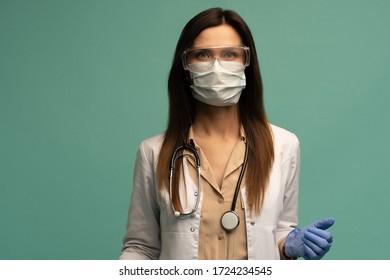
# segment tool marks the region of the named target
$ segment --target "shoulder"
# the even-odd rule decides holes
[[[140,145],[139,148],[139,153],[140,153],[150,162],[154,162],[157,158],[163,142],[165,133],[161,133],[151,137],[143,140]]]
[[[165,133],[161,133],[159,134],[158,134],[149,138],[145,139],[141,142],[141,146],[148,149],[154,149],[157,147],[161,147],[162,141],[163,143]]]
[[[271,130],[274,138],[275,144],[286,145],[295,145],[299,144],[299,140],[297,136],[292,132],[289,131],[285,129],[272,124],[270,124]]]
[[[273,136],[274,146],[274,150],[276,159],[280,159],[282,163],[291,158],[298,155],[300,150],[300,143],[298,137],[294,133],[287,130],[283,128],[270,124]]]

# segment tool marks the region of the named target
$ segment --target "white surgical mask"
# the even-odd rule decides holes
[[[244,70],[241,63],[220,61],[219,59],[214,59],[212,67],[207,67],[207,71],[202,71],[205,67],[206,63],[209,65],[209,62],[192,64],[190,72],[192,83],[191,88],[193,97],[198,100],[204,103],[215,106],[228,106],[236,104],[239,100],[242,91],[246,85],[246,80]]]

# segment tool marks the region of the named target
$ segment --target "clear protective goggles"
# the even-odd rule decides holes
[[[216,46],[214,47],[202,47],[190,48],[185,50],[182,55],[182,60],[184,69],[195,72],[206,71],[210,69],[213,65],[217,59],[222,67],[234,71],[240,71],[244,69],[249,65],[250,57],[250,51],[249,47],[243,46]]]

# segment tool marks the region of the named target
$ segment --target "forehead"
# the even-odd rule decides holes
[[[223,24],[215,27],[206,28],[196,37],[193,43],[192,47],[205,47],[220,46],[224,46],[243,45],[242,40],[240,36],[234,28],[227,24]]]

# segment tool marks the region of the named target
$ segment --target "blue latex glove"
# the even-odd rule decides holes
[[[334,223],[336,219],[329,217],[317,221],[301,229],[297,228],[290,232],[287,236],[285,242],[285,251],[289,256],[294,257],[302,257],[306,259],[313,260],[319,260],[329,251],[332,244],[333,238],[332,234],[326,229],[330,228]]]

